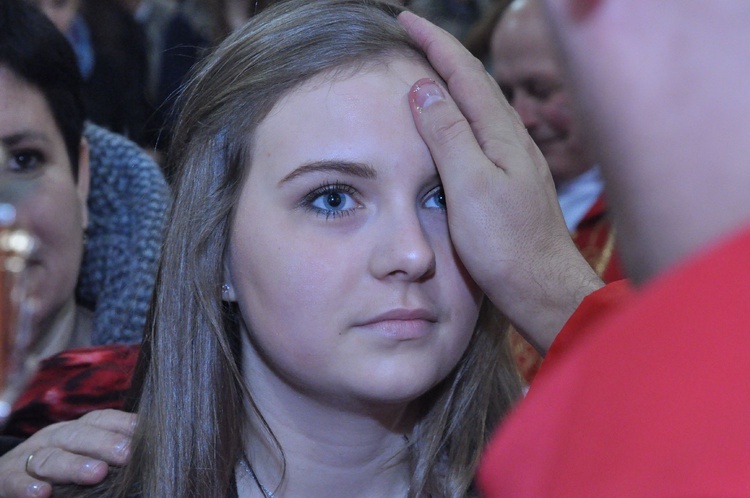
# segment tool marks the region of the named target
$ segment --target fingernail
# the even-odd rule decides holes
[[[44,496],[46,492],[45,489],[46,485],[40,482],[36,482],[31,484],[27,487],[27,496]]]
[[[130,446],[130,439],[122,439],[114,448],[114,452],[115,456],[125,457],[128,454]]]
[[[94,460],[89,460],[82,465],[81,469],[81,473],[85,476],[93,476],[97,474],[97,469],[101,467],[104,463],[100,461]]]
[[[417,111],[421,112],[436,102],[443,101],[444,97],[442,90],[434,80],[425,78],[417,82],[412,89],[410,97]]]

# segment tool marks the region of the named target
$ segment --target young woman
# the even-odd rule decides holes
[[[380,497],[473,496],[473,475],[485,440],[518,395],[518,379],[507,353],[505,325],[463,267],[449,238],[445,200],[433,159],[414,124],[408,97],[413,82],[439,78],[395,19],[401,8],[375,0],[292,0],[269,9],[233,35],[199,65],[184,92],[170,159],[179,176],[136,384],[141,390],[130,462],[89,494],[107,496]]]
[[[517,396],[518,380],[507,355],[503,324],[458,260],[449,238],[444,197],[433,161],[413,122],[407,100],[413,81],[438,77],[397,22],[398,7],[378,1],[328,0],[285,2],[266,11],[226,41],[198,67],[183,96],[170,162],[179,176],[141,363],[139,415],[130,464],[108,483],[107,495],[182,496],[467,496],[480,451],[492,428]]]

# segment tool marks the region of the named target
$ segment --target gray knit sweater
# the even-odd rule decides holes
[[[87,124],[84,134],[89,143],[91,179],[88,202],[89,216],[86,245],[76,293],[78,303],[94,310],[92,341],[94,345],[113,343],[138,343],[142,336],[147,311],[154,284],[157,263],[161,247],[164,219],[170,200],[169,190],[158,165],[136,145],[125,138],[92,124]]]

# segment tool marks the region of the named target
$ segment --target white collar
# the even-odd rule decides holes
[[[570,232],[574,231],[578,225],[593,206],[601,195],[604,190],[604,183],[601,177],[599,167],[595,165],[581,175],[558,186],[557,191],[558,199],[567,227]]]

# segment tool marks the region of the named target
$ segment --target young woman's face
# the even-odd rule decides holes
[[[410,86],[421,77],[437,77],[423,65],[400,57],[389,64],[337,79],[316,78],[280,101],[257,130],[249,174],[237,205],[226,267],[232,298],[238,301],[245,329],[253,339],[254,347],[246,348],[245,359],[248,379],[269,378],[276,393],[285,387],[335,401],[403,403],[413,400],[443,379],[458,362],[466,348],[476,324],[482,295],[456,256],[450,240],[440,180],[430,154],[414,125],[407,99]]]
[[[31,191],[19,204],[19,224],[33,232],[40,244],[29,264],[31,291],[37,305],[38,320],[43,328],[66,301],[72,298],[79,272],[83,246],[82,239],[86,216],[86,197],[88,186],[88,171],[87,154],[84,149],[78,171],[81,182],[74,181],[69,157],[62,135],[41,92],[0,65],[0,140],[8,152],[7,179],[24,178],[32,181]]]

